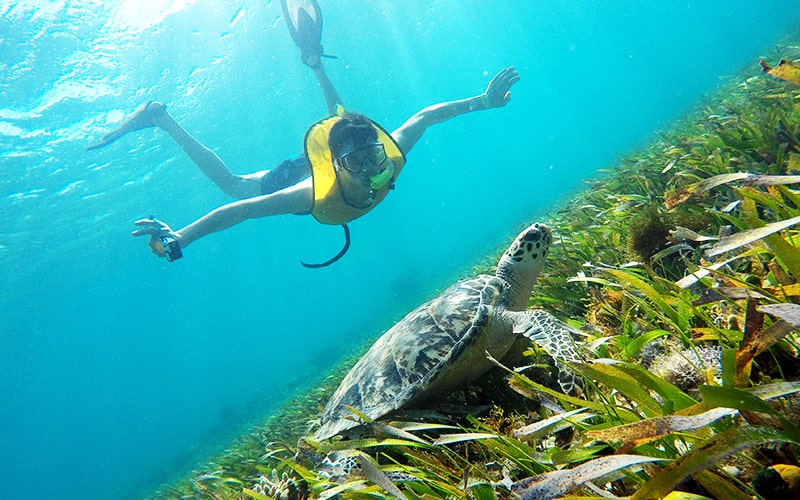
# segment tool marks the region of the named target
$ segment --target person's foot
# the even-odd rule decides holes
[[[97,149],[108,145],[128,133],[138,130],[155,126],[154,120],[163,116],[166,111],[166,107],[163,103],[156,101],[149,101],[141,105],[130,115],[126,119],[118,128],[110,132],[103,137],[100,142],[89,146],[85,149],[90,150]]]
[[[306,65],[313,69],[319,69],[321,62],[321,56],[315,52],[307,53],[301,53],[301,61]]]

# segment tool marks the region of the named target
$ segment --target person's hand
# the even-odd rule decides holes
[[[155,255],[159,257],[165,257],[171,250],[165,249],[163,241],[172,241],[178,244],[178,253],[180,253],[180,239],[178,234],[172,231],[168,225],[152,216],[148,218],[140,219],[133,223],[140,228],[133,231],[132,236],[136,237],[148,235],[150,236],[148,244]],[[168,260],[174,260],[181,257],[179,256],[175,257],[168,255]]]
[[[483,96],[483,99],[488,108],[504,107],[510,101],[511,97],[510,89],[520,78],[518,72],[511,66],[500,71],[492,78]]]

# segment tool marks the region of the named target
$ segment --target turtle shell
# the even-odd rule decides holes
[[[480,275],[474,278],[458,282],[433,299],[409,313],[405,318],[383,334],[362,358],[351,369],[327,404],[322,416],[322,425],[315,435],[315,439],[325,439],[360,424],[356,416],[347,407],[352,407],[372,419],[378,419],[400,408],[422,401],[447,387],[449,374],[457,383],[469,378],[469,372],[475,364],[469,359],[473,353],[486,363],[481,338],[493,322],[493,311],[502,301],[507,289],[505,282],[494,276]]]

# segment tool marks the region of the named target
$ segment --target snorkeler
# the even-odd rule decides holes
[[[180,146],[198,168],[227,195],[238,200],[219,207],[175,232],[165,223],[152,217],[136,221],[133,236],[149,235],[149,246],[156,255],[173,262],[182,256],[182,250],[195,241],[211,233],[226,229],[248,219],[286,214],[311,215],[324,224],[343,225],[347,242],[337,256],[322,264],[303,264],[307,267],[320,267],[336,261],[346,252],[350,242],[347,223],[367,213],[381,202],[394,185],[405,163],[405,157],[428,127],[469,112],[506,106],[511,97],[510,89],[520,78],[513,67],[503,69],[494,76],[483,93],[474,97],[429,106],[415,113],[391,134],[366,116],[345,111],[337,92],[325,73],[322,63],[323,52],[320,40],[322,18],[316,0],[282,0],[284,14],[291,36],[301,50],[301,60],[313,70],[326,101],[330,117],[311,126],[306,135],[304,153],[286,160],[274,168],[243,175],[235,175],[218,156],[183,129],[160,102],[151,101],[140,106],[120,126],[86,149],[104,147],[131,132],[149,127],[160,127]]]

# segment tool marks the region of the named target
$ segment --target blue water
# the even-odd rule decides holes
[[[563,198],[585,187],[583,183],[697,104],[724,79],[746,67],[758,76],[757,60],[800,21],[800,0],[702,1],[386,0],[320,1],[325,15],[324,46],[339,58],[325,64],[348,108],[368,114],[391,130],[424,105],[479,94],[495,71],[514,63],[522,76],[509,107],[465,116],[430,129],[411,154],[396,191],[376,210],[352,224],[353,244],[348,256],[331,268],[307,271],[298,260],[323,261],[341,246],[341,229],[320,226],[308,217],[287,216],[247,222],[193,244],[177,264],[153,258],[144,241],[129,236],[133,220],[153,213],[178,228],[227,201],[160,130],[143,130],[97,152],[83,150],[145,99],[162,99],[182,125],[215,150],[238,174],[268,168],[300,150],[305,127],[325,115],[325,107],[311,72],[300,63],[275,1],[168,0],[0,2],[0,402],[0,498],[129,499],[144,496],[161,482],[187,471],[300,389],[305,389],[337,361],[452,281],[468,273],[477,259],[497,248],[524,223],[546,216]]]

